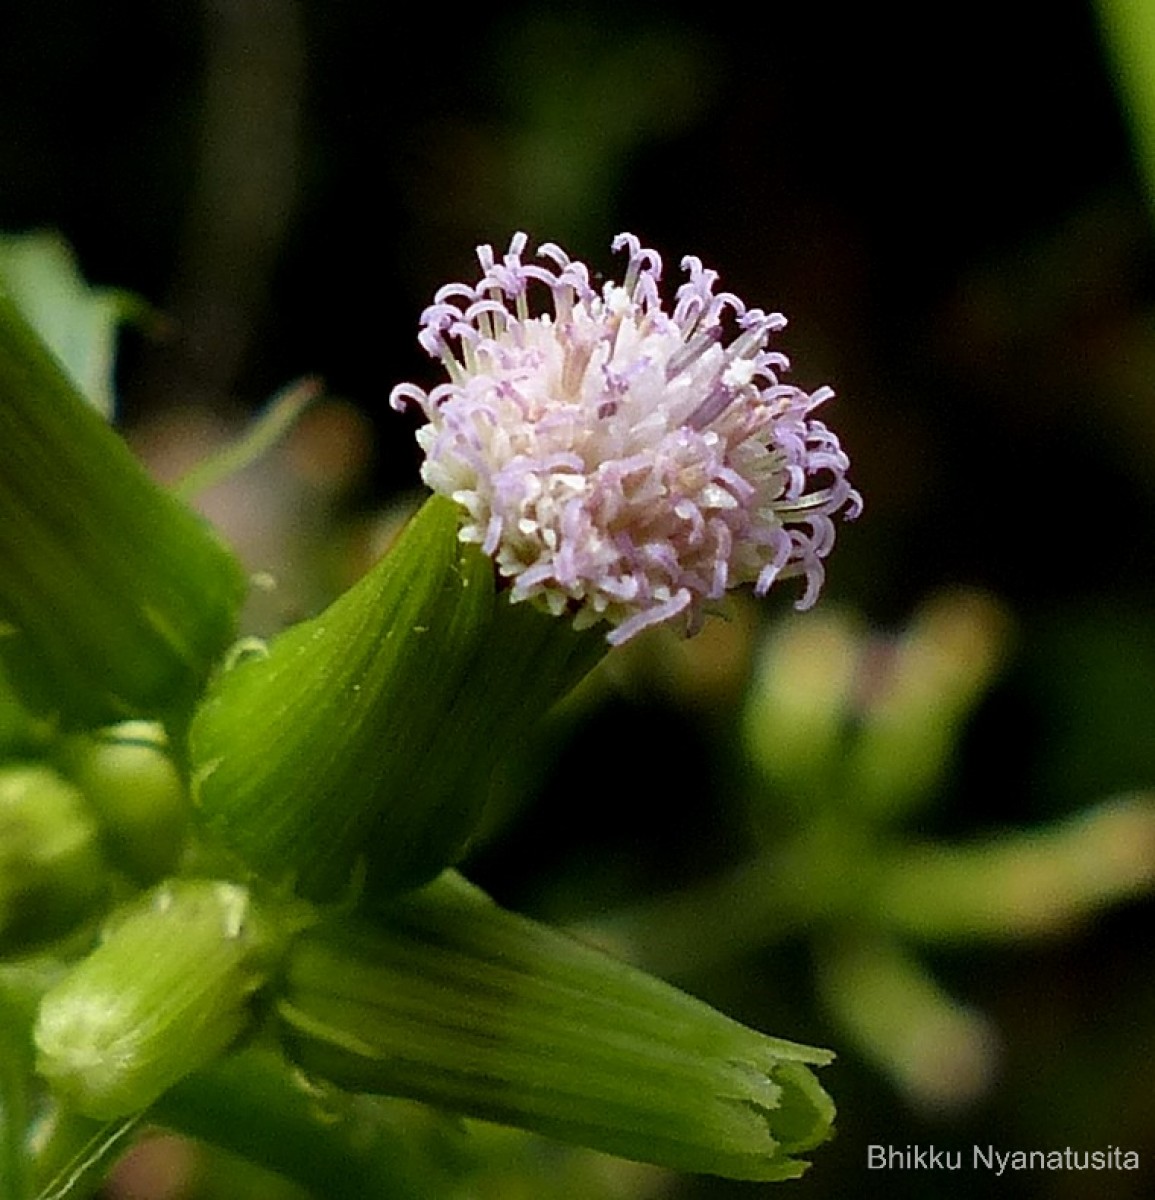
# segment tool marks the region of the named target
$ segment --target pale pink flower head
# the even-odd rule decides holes
[[[651,625],[674,619],[694,633],[708,607],[736,585],[750,583],[763,595],[778,578],[804,577],[800,609],[816,601],[835,534],[834,517],[856,517],[862,501],[845,476],[849,464],[836,436],[810,414],[834,393],[826,386],[810,394],[778,380],[788,359],[766,346],[786,318],[747,307],[733,294],[714,291],[717,276],[693,256],[683,259],[684,280],[668,313],[660,296],[661,258],[624,233],[612,245],[630,256],[623,281],[594,288],[587,267],[548,242],[531,262],[523,261],[528,238],[519,232],[500,261],[488,245],[478,248],[482,274],[476,285],[447,284],[422,316],[420,344],[443,363],[450,379],[428,392],[406,383],[393,389],[392,404],[418,403],[429,421],[416,435],[426,455],[421,475],[432,489],[455,500],[463,510],[460,540],[479,545],[509,582],[512,601],[535,600],[555,614],[571,613],[578,628],[608,622],[610,643],[622,643]]]

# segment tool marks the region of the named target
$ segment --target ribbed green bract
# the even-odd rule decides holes
[[[508,913],[451,872],[392,907],[379,926],[323,925],[304,933],[289,950],[275,1008],[290,1055],[310,1074],[352,1090],[404,1096],[623,1156],[683,1170],[754,1180],[776,1180],[799,1176],[807,1165],[796,1158],[830,1136],[834,1106],[808,1067],[830,1062],[830,1052],[763,1035],[742,1026],[702,1002],[534,921]]]
[[[294,883],[302,894],[325,899],[347,892],[355,875],[371,893],[389,893],[420,885],[458,859],[479,821],[495,764],[521,747],[538,719],[594,665],[607,649],[600,633],[575,633],[569,624],[523,605],[512,607],[495,589],[493,565],[475,548],[459,544],[457,506],[436,496],[424,504],[383,559],[325,612],[275,638],[265,654],[248,657],[221,675],[194,719],[190,734],[195,804],[206,830],[261,873]]]
[[[154,484],[120,438],[76,390],[76,386],[0,287],[0,597],[0,652],[13,686],[31,708],[51,714],[66,727],[94,726],[141,715],[164,716],[189,709],[211,666],[233,637],[235,614],[247,586],[239,563],[198,517]]]

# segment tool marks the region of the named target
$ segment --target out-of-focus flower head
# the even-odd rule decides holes
[[[700,626],[706,608],[737,584],[752,583],[760,596],[779,578],[805,577],[799,609],[815,603],[824,577],[823,560],[834,544],[834,516],[856,517],[862,501],[846,477],[848,461],[835,435],[810,414],[834,393],[826,386],[810,394],[778,380],[789,361],[766,344],[786,318],[750,308],[729,292],[714,293],[717,274],[689,255],[671,314],[659,294],[662,260],[630,234],[618,235],[612,246],[630,255],[624,281],[593,288],[587,267],[550,242],[539,247],[538,263],[522,261],[528,237],[518,232],[500,262],[489,245],[478,247],[482,276],[475,285],[453,283],[441,288],[422,317],[419,341],[448,371],[449,381],[428,391],[403,383],[390,396],[395,407],[416,401],[430,422],[416,436],[425,453],[424,482],[463,506],[462,542],[479,544],[511,584],[512,601],[535,599],[554,614],[572,613],[578,629],[606,620],[611,644],[623,643],[649,626],[676,618],[690,634]],[[549,293],[553,310],[535,315],[529,296],[531,288]]]

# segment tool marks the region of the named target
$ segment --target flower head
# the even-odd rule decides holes
[[[747,307],[734,294],[713,291],[718,277],[692,255],[682,261],[686,276],[668,313],[659,294],[662,260],[628,233],[613,242],[630,257],[623,281],[595,290],[586,267],[551,242],[540,246],[537,263],[522,261],[528,238],[519,232],[499,262],[489,245],[477,250],[483,274],[475,286],[456,283],[441,288],[422,317],[420,343],[448,372],[449,380],[427,392],[407,383],[393,389],[394,407],[415,400],[430,421],[416,435],[427,456],[421,474],[431,489],[454,499],[465,511],[460,540],[480,545],[511,584],[511,600],[535,599],[555,614],[572,613],[578,628],[607,621],[610,643],[622,643],[650,625],[677,618],[692,633],[709,605],[737,584],[750,583],[763,595],[777,578],[806,577],[800,609],[816,600],[834,537],[833,516],[857,516],[862,501],[845,476],[849,463],[834,434],[809,414],[834,393],[824,387],[810,394],[778,381],[788,359],[765,347],[786,318]],[[533,313],[530,290],[549,294],[553,312]]]

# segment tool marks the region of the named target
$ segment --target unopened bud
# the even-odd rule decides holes
[[[181,1078],[211,1061],[242,1035],[252,1021],[251,1000],[273,966],[282,940],[278,925],[255,910],[248,890],[233,883],[184,879],[159,888],[110,928],[104,942],[43,997],[36,1026],[37,1068],[67,1105],[88,1116],[109,1120],[144,1109]]]
[[[796,1177],[807,1165],[796,1157],[827,1139],[834,1107],[807,1066],[829,1063],[831,1053],[755,1033],[680,991],[531,921],[503,910],[451,872],[391,908],[380,927],[318,927],[304,934],[290,950],[276,1011],[290,1054],[308,1073],[350,1089],[407,1097],[627,1157],[685,1170],[759,1181]]]
[[[24,950],[61,935],[97,908],[107,891],[111,874],[101,852],[99,829],[80,792],[45,764],[20,764],[0,768],[0,948],[9,953]]]
[[[174,869],[183,846],[189,807],[184,784],[168,752],[167,738],[160,724],[135,720],[72,739],[64,755],[67,772],[99,818],[104,839],[116,864],[142,884],[152,884]]]

